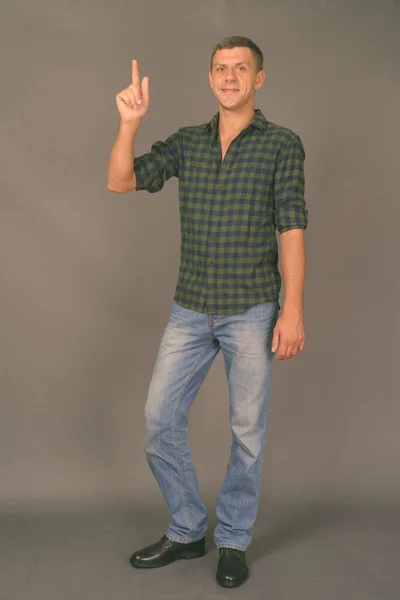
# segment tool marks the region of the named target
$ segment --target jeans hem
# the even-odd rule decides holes
[[[221,542],[216,544],[217,548],[226,548],[235,549],[239,550],[244,551],[246,550],[247,546],[242,546],[234,544],[225,543]]]
[[[179,543],[192,543],[200,540],[203,538],[204,538],[206,532],[204,531],[200,536],[193,539],[185,539],[179,538],[175,536],[170,536],[167,530],[166,534],[168,539],[171,541]]]

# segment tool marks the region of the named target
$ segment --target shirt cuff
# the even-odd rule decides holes
[[[300,206],[296,206],[284,203],[280,206],[279,210],[275,212],[275,220],[276,228],[280,234],[293,229],[306,229],[308,225],[308,211],[303,204]]]

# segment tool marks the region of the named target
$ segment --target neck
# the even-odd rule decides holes
[[[253,120],[255,113],[253,105],[242,107],[241,109],[237,109],[233,111],[226,109],[220,105],[219,110],[219,132],[221,137],[229,137],[236,136],[241,131]]]

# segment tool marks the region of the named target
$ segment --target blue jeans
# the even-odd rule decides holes
[[[202,313],[184,308],[174,301],[168,322],[162,337],[145,406],[146,430],[145,448],[147,460],[170,510],[171,518],[166,534],[171,541],[190,542],[203,538],[207,527],[206,509],[201,497],[194,467],[187,440],[188,412],[218,352],[222,349],[229,386],[232,443],[229,463],[216,508],[218,523],[214,532],[215,545],[245,550],[251,541],[251,530],[256,518],[259,503],[261,472],[269,402],[273,353],[271,349],[273,330],[279,314],[278,304],[274,302],[260,303],[241,313],[225,315]]]

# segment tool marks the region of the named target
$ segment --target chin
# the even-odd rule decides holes
[[[222,105],[224,109],[229,110],[234,110],[239,109],[243,107],[243,104],[241,103],[236,102],[236,103]]]
[[[236,108],[240,106],[240,102],[239,102],[236,100],[235,100],[231,102],[227,102],[226,99],[222,98],[220,100],[219,98],[219,103],[223,108],[228,109],[232,109]]]

